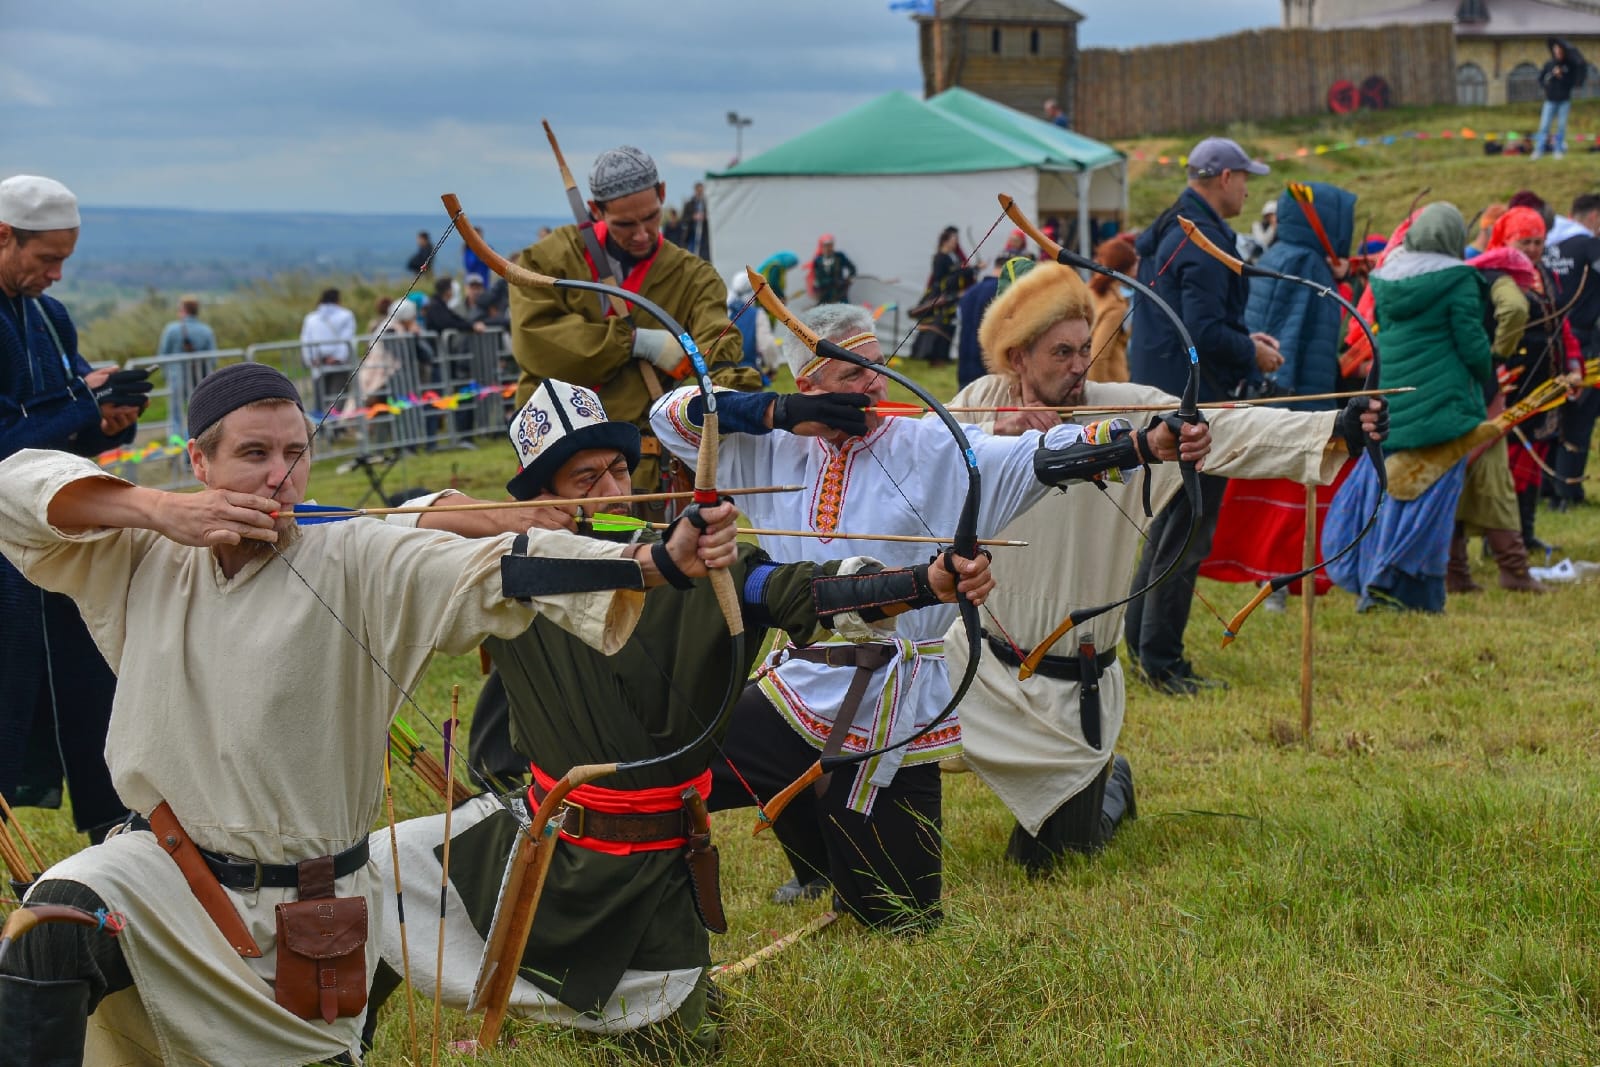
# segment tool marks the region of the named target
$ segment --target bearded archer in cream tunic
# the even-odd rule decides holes
[[[270,866],[337,854],[363,840],[379,814],[388,722],[435,652],[466,653],[487,636],[515,637],[542,614],[607,654],[624,644],[639,616],[642,593],[610,591],[507,600],[500,595],[500,566],[513,538],[476,541],[358,520],[299,529],[276,511],[303,499],[309,464],[307,423],[287,379],[260,364],[242,364],[211,375],[192,394],[189,425],[204,429],[195,409],[208,405],[213,429],[189,444],[194,471],[211,488],[194,494],[162,493],[107,477],[90,460],[26,450],[0,464],[0,550],[37,584],[75,598],[98,645],[120,678],[106,750],[113,779],[125,803],[145,815],[165,801],[201,850]],[[125,832],[46,871],[28,900],[111,907],[128,915],[128,930],[114,943],[76,926],[41,926],[15,944],[0,976],[0,1029],[22,1028],[46,1062],[76,1062],[90,1010],[88,1061],[303,1064],[355,1050],[361,1017],[305,1021],[275,1004],[273,990],[277,953],[274,905],[298,898],[295,888],[225,891],[263,955],[242,959],[199,904],[178,868],[149,832]],[[529,554],[568,558],[573,569],[637,556],[565,533],[529,531]],[[369,863],[336,880],[336,897],[363,897],[375,922],[381,887]],[[717,557],[709,531],[687,551]],[[370,656],[341,632],[341,622],[358,633]],[[366,953],[368,980],[377,958],[375,934]],[[640,563],[641,587],[656,573],[653,564]]]
[[[806,492],[741,501],[756,526],[803,530],[948,536],[955,528],[967,486],[955,439],[936,419],[884,418],[861,410],[886,398],[885,377],[851,364],[820,359],[799,345],[787,346],[800,394],[719,394],[718,406],[724,433],[717,478],[760,478],[808,485]],[[947,605],[896,619],[894,640],[869,646],[882,655],[878,666],[847,663],[862,650],[778,648],[735,713],[726,754],[759,792],[781,788],[799,775],[827,742],[836,720],[843,722],[845,754],[900,741],[934,719],[952,694],[943,636],[958,610]],[[835,774],[822,798],[799,797],[773,825],[802,882],[824,873],[854,916],[877,927],[936,920],[940,891],[938,761],[960,752],[961,729],[955,715],[918,742],[863,763],[857,772]],[[1086,442],[1083,426],[1060,424],[1007,439],[967,429],[983,477],[977,534],[987,538],[1045,496],[1053,484],[1035,474],[1041,457],[1054,457],[1066,471],[1061,482],[1140,463],[1132,440],[1111,444]],[[815,332],[871,360],[882,359],[869,312],[837,303],[809,309],[804,317]],[[662,398],[652,416],[657,434],[669,449],[691,464],[699,438],[698,394],[685,388]],[[774,537],[762,539],[772,553],[793,558],[840,559],[864,550],[861,541]],[[928,559],[928,545],[867,541],[886,566],[905,566]],[[1146,444],[1177,457],[1176,436],[1163,426]],[[799,738],[745,733],[777,717]],[[848,722],[840,716],[860,672],[870,673]],[[713,790],[712,808],[739,798]]]
[[[1121,756],[1114,774],[1111,755],[1123,722],[1126,686],[1120,662],[1106,663],[1099,679],[1100,747],[1089,744],[1080,718],[1081,683],[1061,672],[1040,672],[1022,683],[1006,638],[994,632],[962,709],[965,762],[992,788],[1018,820],[1007,856],[1042,873],[1065,851],[1092,851],[1103,846],[1132,802],[1132,776]],[[1180,466],[1172,463],[1150,466],[1130,480],[1100,486],[1108,500],[1084,489],[1051,498],[1010,523],[1001,536],[1029,541],[1029,549],[994,556],[997,585],[988,607],[1024,653],[1053,632],[1070,611],[1115,601],[1127,594],[1135,560],[1144,543],[1137,533],[1151,521],[1143,513],[1144,479],[1150,479],[1150,505],[1156,514],[1181,488]],[[952,407],[1173,405],[1177,398],[1148,385],[1083,381],[1092,359],[1092,297],[1075,272],[1052,262],[1024,272],[1011,272],[987,311],[979,334],[989,374],[970,384],[950,402]],[[1328,484],[1355,447],[1350,437],[1388,424],[1381,400],[1360,400],[1340,413],[1245,408],[1210,412],[1211,450],[1203,464],[1208,472],[1235,478],[1291,478],[1306,484]],[[1124,608],[1116,608],[1067,633],[1052,654],[1069,660],[1087,643],[1104,656],[1121,641]],[[1067,418],[1082,422],[1105,416],[1022,412],[983,414],[979,425],[1002,436],[1037,429]],[[960,673],[966,666],[966,645],[947,638],[949,670]]]

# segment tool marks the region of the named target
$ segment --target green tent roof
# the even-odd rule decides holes
[[[952,89],[926,102],[899,91],[879,97],[713,177],[743,177],[793,175],[855,175],[965,172],[1039,166],[1078,170],[1097,167],[1122,158],[1115,149],[960,89]]]

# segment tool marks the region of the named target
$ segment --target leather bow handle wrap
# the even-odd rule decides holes
[[[1193,424],[1201,420],[1198,407],[1199,372],[1197,351],[1186,327],[1178,313],[1147,284],[1066,249],[1045,235],[1021,210],[1012,197],[1000,193],[998,200],[1005,213],[1044,253],[1063,265],[1083,269],[1118,280],[1141,293],[1170,320],[1183,345],[1189,364],[1188,376],[1177,413],[1185,422]],[[1184,545],[1163,571],[1142,588],[1108,604],[1073,611],[1024,658],[1019,673],[1019,680],[1025,680],[1033,674],[1050,649],[1076,627],[1144,595],[1168,579],[1184,559],[1199,526],[1204,511],[1197,468],[1193,462],[1183,461],[1180,465],[1183,486],[1191,511],[1191,523]]]
[[[1311,289],[1317,296],[1335,300],[1361,328],[1371,347],[1373,358],[1363,385],[1363,392],[1377,392],[1380,380],[1380,359],[1378,343],[1373,330],[1356,308],[1337,288],[1306,278],[1247,263],[1217,246],[1189,219],[1179,216],[1177,221],[1191,241],[1199,248],[1240,276],[1268,278]],[[1387,467],[1380,443],[1369,438],[1365,443],[1366,454],[1373,466],[1380,489],[1376,505],[1356,537],[1335,555],[1311,567],[1274,578],[1261,586],[1253,597],[1227,624],[1221,644],[1224,648],[1231,644],[1250,615],[1273,593],[1310,576],[1347,555],[1373,530],[1388,492]],[[1307,515],[1307,522],[1315,522],[1315,515]]]

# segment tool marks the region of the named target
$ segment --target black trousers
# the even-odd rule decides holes
[[[1006,852],[1007,859],[1025,867],[1031,876],[1047,875],[1063,857],[1070,853],[1094,856],[1109,844],[1124,818],[1134,818],[1136,810],[1131,769],[1122,757],[1107,760],[1101,771],[1089,785],[1067,801],[1043,822],[1037,835],[1030,834],[1019,824],[1014,827]]]
[[[133,980],[118,940],[101,930],[72,923],[41,923],[13,943],[8,951],[0,973],[37,982],[83,981],[89,985],[89,999],[83,1025],[106,996],[133,986]],[[27,903],[69,905],[92,913],[107,906],[89,887],[73,881],[51,879],[37,883]]]
[[[1158,681],[1187,671],[1183,639],[1194,596],[1199,567],[1209,553],[1228,479],[1201,473],[1200,479],[1203,516],[1181,564],[1165,582],[1128,606],[1123,629],[1129,649],[1147,676]],[[1193,513],[1186,495],[1180,494],[1164,507],[1149,527],[1145,549],[1130,588],[1141,588],[1162,572],[1183,546],[1190,529]]]
[[[891,785],[880,790],[869,818],[847,807],[855,767],[834,774],[820,797],[814,788],[805,788],[775,821],[772,828],[802,882],[824,874],[831,881],[840,904],[866,926],[891,929],[917,929],[935,925],[941,918],[942,865],[941,846],[942,792],[937,763],[899,769]],[[712,761],[713,787],[709,808],[721,810],[755,806],[738,775],[761,797],[770,797],[799,777],[820,755],[789,724],[754,685],[747,687],[734,711],[721,756]]]
[[[1551,466],[1562,480],[1551,482],[1547,479],[1548,490],[1555,498],[1572,502],[1581,502],[1586,498],[1582,482],[1568,483],[1567,478],[1581,479],[1584,475],[1595,422],[1600,413],[1600,389],[1589,389],[1578,402],[1563,405],[1560,409],[1560,438],[1553,452]]]

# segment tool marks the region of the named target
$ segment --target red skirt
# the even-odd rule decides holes
[[[1229,480],[1210,554],[1200,567],[1200,575],[1219,581],[1257,584],[1302,569],[1306,488],[1300,483],[1285,479]],[[1321,560],[1321,531],[1331,501],[1354,464],[1346,462],[1333,483],[1317,488],[1318,559]],[[1322,570],[1317,572],[1314,579],[1316,594],[1321,595],[1334,585]],[[1289,587],[1298,596],[1300,582]]]

